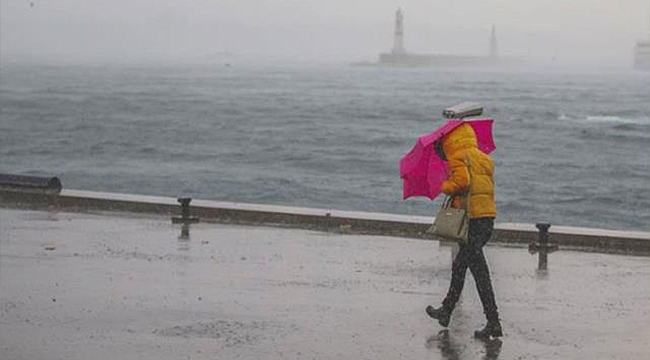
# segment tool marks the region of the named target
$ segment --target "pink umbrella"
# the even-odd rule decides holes
[[[493,119],[470,120],[466,121],[456,119],[452,119],[431,133],[419,138],[415,145],[408,154],[403,157],[400,162],[400,175],[403,180],[403,199],[415,196],[424,196],[433,199],[440,194],[442,183],[447,179],[447,163],[439,157],[434,149],[434,142],[443,137],[465,122],[471,125],[477,137],[478,148],[488,155],[496,148],[492,135],[492,129]]]

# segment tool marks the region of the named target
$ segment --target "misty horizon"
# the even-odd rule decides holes
[[[390,51],[393,42],[394,12],[401,7],[404,12],[404,44],[409,53],[430,54],[484,55],[488,52],[490,29],[495,25],[500,56],[519,58],[542,62],[629,67],[632,61],[634,44],[639,40],[649,40],[650,6],[647,1],[630,1],[623,6],[602,0],[590,1],[530,1],[523,4],[510,0],[492,0],[479,4],[430,2],[414,0],[398,2],[389,1],[345,3],[341,1],[318,1],[306,4],[299,1],[221,1],[215,4],[201,0],[194,0],[182,3],[159,3],[151,0],[115,1],[108,3],[92,3],[75,0],[43,1],[1,0],[1,54],[3,60],[80,61],[225,61],[250,58],[255,59],[337,62],[376,61],[379,53]]]

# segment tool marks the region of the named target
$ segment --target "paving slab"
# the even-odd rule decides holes
[[[499,342],[474,340],[471,333],[485,323],[473,281],[468,275],[464,293],[447,332],[424,314],[425,306],[439,303],[446,291],[451,273],[449,249],[435,241],[376,236],[349,235],[295,229],[198,223],[191,226],[189,239],[181,236],[181,225],[173,225],[168,217],[142,214],[73,213],[0,209],[0,359],[11,359],[474,359],[650,359],[650,259],[644,257],[561,251],[549,255],[549,271],[537,272],[537,258],[521,248],[486,247],[505,334]]]

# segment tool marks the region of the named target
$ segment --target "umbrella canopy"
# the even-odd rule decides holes
[[[424,196],[433,199],[440,194],[442,183],[447,179],[447,163],[438,156],[434,148],[434,143],[465,122],[469,124],[475,132],[479,149],[488,155],[496,148],[492,135],[492,129],[493,119],[470,120],[466,121],[453,119],[448,121],[436,130],[419,138],[410,152],[400,160],[400,175],[403,180],[403,199],[415,196]]]

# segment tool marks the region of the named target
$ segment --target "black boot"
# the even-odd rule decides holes
[[[477,338],[481,338],[486,339],[492,337],[499,337],[503,336],[501,325],[498,319],[496,320],[489,320],[483,329],[475,331],[474,336]]]
[[[450,321],[451,311],[448,310],[443,307],[438,308],[434,308],[430,305],[426,307],[426,312],[431,318],[436,319],[437,319],[440,325],[444,327],[447,327]]]

